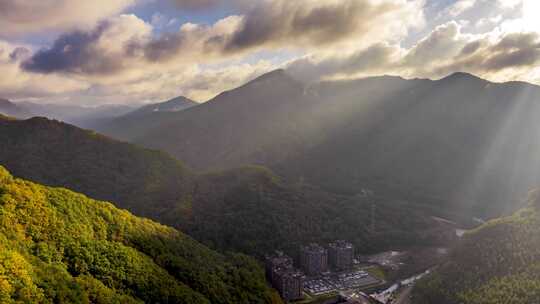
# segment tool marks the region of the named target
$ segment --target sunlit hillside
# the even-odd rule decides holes
[[[4,168],[0,166],[0,303],[186,303],[281,303],[265,284],[262,270],[255,261],[245,256],[237,255],[224,256],[212,251],[176,230],[134,216],[107,203],[93,200],[65,189],[47,187],[12,177]]]
[[[540,299],[540,236],[540,192],[536,191],[531,193],[527,208],[520,210],[512,216],[494,220],[477,229],[467,233],[464,239],[453,252],[450,262],[440,266],[433,275],[427,277],[415,288],[414,303],[423,304],[456,304],[460,303],[475,304],[512,304],[535,303]]]

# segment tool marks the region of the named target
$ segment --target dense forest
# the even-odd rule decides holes
[[[376,194],[369,196],[346,196],[333,194],[301,182],[292,184],[278,177],[268,169],[260,167],[247,167],[197,174],[166,154],[119,142],[89,131],[82,130],[67,124],[42,118],[34,118],[26,121],[0,119],[0,162],[16,176],[52,186],[61,186],[101,200],[109,201],[138,215],[147,217],[182,230],[209,246],[224,251],[230,250],[261,256],[280,247],[295,255],[299,244],[314,241],[324,242],[345,237],[354,242],[359,251],[366,252],[387,249],[392,246],[403,246],[438,243],[452,237],[444,234],[450,230],[438,226],[429,216],[440,211],[432,206],[417,203],[413,200],[399,200]],[[371,212],[374,203],[376,207],[373,230]]]
[[[259,256],[277,249],[283,250],[294,256],[298,253],[299,246],[311,242],[329,242],[338,239],[346,239],[354,243],[358,252],[376,252],[393,248],[446,243],[455,239],[454,231],[432,219],[429,215],[439,212],[430,206],[416,205],[409,201],[392,199],[374,194],[351,196],[342,196],[329,193],[312,186],[304,184],[289,185],[269,170],[265,168],[251,166],[204,174],[198,177],[192,205],[181,207],[169,215],[178,221],[177,225],[197,239],[217,249],[225,250],[230,248]],[[166,216],[164,222],[169,223]]]
[[[12,177],[4,168],[0,166],[0,303],[173,303],[281,303],[278,296],[266,285],[262,268],[251,258],[237,254],[221,255],[200,244],[178,231],[145,219],[138,218],[107,203],[96,201],[62,188],[51,188]]]
[[[434,274],[421,281],[414,290],[414,304],[458,304],[462,303],[473,304],[536,304],[540,298],[540,191],[536,191],[531,194],[528,207],[519,211],[512,216],[492,221],[481,227],[466,234],[452,254],[450,261],[436,270]]]

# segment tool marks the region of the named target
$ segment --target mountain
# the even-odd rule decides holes
[[[174,114],[172,118],[146,134],[141,134],[133,141],[150,147],[166,151],[186,162],[195,169],[230,168],[245,164],[271,164],[274,160],[286,158],[303,148],[315,144],[309,139],[316,135],[315,129],[319,129],[318,122],[308,117],[311,113],[310,106],[311,93],[305,90],[304,85],[290,77],[281,69],[258,78],[239,88],[222,93],[213,99],[196,107]]]
[[[189,108],[198,105],[198,103],[187,98],[182,96],[180,96],[165,102],[147,105],[140,108],[128,114],[124,115],[124,117],[129,116],[141,116],[154,113],[161,112],[178,112]]]
[[[135,137],[166,123],[170,118],[174,118],[175,113],[197,106],[198,103],[187,98],[183,97],[179,97],[160,103],[147,105],[126,114],[95,125],[94,129],[102,133],[118,139],[127,140],[131,140]]]
[[[540,113],[540,89],[536,86],[521,82],[492,83],[469,74],[457,73],[436,81],[385,76],[354,80],[325,82],[305,86],[280,70],[263,76],[241,87],[221,94],[212,100],[197,107],[173,114],[151,131],[141,133],[133,142],[168,152],[198,170],[235,167],[246,164],[266,165],[292,182],[302,179],[333,192],[354,194],[365,188],[412,199],[480,217],[498,216],[520,207],[507,202],[520,201],[530,188],[540,184],[540,173],[529,164],[540,163],[540,127],[536,118]]]
[[[125,211],[117,209],[108,203],[96,201],[65,189],[48,187],[12,177],[4,168],[0,168],[0,302],[6,303],[210,303],[280,303],[279,297],[267,287],[262,268],[252,259],[239,255],[224,256],[210,250],[178,231],[145,219],[138,218]]]
[[[115,202],[119,207],[128,209],[140,216],[154,216],[174,205],[190,192],[192,176],[190,172],[183,164],[163,153],[139,148],[129,144],[121,143],[90,131],[83,130],[65,123],[44,118],[34,118],[27,120],[0,120],[0,164],[5,166],[15,175],[47,185],[65,187],[97,199]]]
[[[540,163],[540,128],[535,117],[540,114],[540,88],[526,83],[492,83],[467,74],[458,73],[438,81],[387,79],[372,79],[353,81],[348,84],[322,84],[319,95],[325,99],[332,99],[343,106],[342,110],[351,117],[320,145],[277,165],[276,170],[293,177],[304,176],[308,181],[336,191],[354,193],[361,186],[381,191],[418,194],[429,197],[440,198],[442,206],[463,213],[483,217],[498,216],[517,209],[521,205],[513,203],[523,201],[529,190],[540,183],[540,172],[530,165]],[[384,88],[376,93],[374,81]]]
[[[370,252],[398,247],[446,243],[454,237],[453,230],[438,226],[430,215],[451,216],[443,211],[417,202],[386,197],[384,193],[353,197],[333,194],[310,185],[282,180],[268,169],[259,167],[246,167],[196,174],[165,153],[143,149],[133,145],[119,142],[90,131],[83,130],[67,124],[42,118],[34,118],[27,120],[0,120],[0,163],[17,175],[46,185],[65,187],[99,199],[109,201],[138,215],[147,217],[180,229],[207,245],[221,251],[237,251],[261,257],[279,247],[295,255],[299,244],[315,241],[325,242],[346,237],[356,245],[359,252]],[[375,203],[377,207],[372,217],[372,207]]]
[[[31,116],[31,112],[26,109],[14,103],[13,103],[8,100],[0,98],[0,114],[3,114],[7,116],[11,116],[17,118],[27,118]]]
[[[134,110],[134,106],[124,105],[102,105],[93,107],[74,105],[76,104],[58,104],[36,103],[24,101],[19,103],[20,106],[29,110],[32,114],[32,116],[37,116],[46,117],[50,119],[55,119],[82,127],[89,127],[97,125],[109,120],[127,113]]]
[[[473,304],[512,304],[537,303],[540,298],[540,236],[540,192],[536,191],[531,196],[527,208],[520,210],[512,216],[494,220],[477,229],[466,234],[464,239],[451,255],[451,260],[439,268],[431,275],[418,284],[414,291],[413,304],[456,304],[460,303]]]

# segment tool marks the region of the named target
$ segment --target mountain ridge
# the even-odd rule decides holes
[[[352,194],[360,188],[376,188],[381,191],[410,192],[416,196],[435,197],[449,205],[458,200],[461,208],[472,208],[475,215],[482,217],[496,216],[513,209],[503,210],[506,203],[518,201],[530,188],[540,183],[540,178],[525,164],[537,161],[535,156],[512,138],[528,136],[534,139],[536,126],[532,113],[540,112],[537,101],[540,95],[540,86],[515,83],[492,83],[467,73],[456,73],[439,80],[415,79],[409,80],[394,76],[376,77],[355,80],[324,82],[308,86],[293,80],[284,71],[276,71],[230,91],[219,94],[216,98],[193,109],[174,114],[165,123],[131,140],[141,145],[166,151],[185,162],[196,170],[223,169],[249,164],[267,166],[293,182],[301,178],[330,191]],[[511,183],[491,177],[507,171],[524,170],[523,181],[516,175]],[[512,153],[523,154],[516,168],[510,168],[513,164]],[[493,169],[475,168],[493,158]],[[450,162],[457,162],[448,170],[443,168],[430,170]],[[473,183],[480,183],[476,190],[466,188]],[[493,157],[481,159],[484,153],[491,153]],[[526,118],[521,122],[514,118],[519,115]],[[523,185],[514,189],[510,183]],[[393,162],[400,170],[392,169]],[[381,181],[374,181],[373,176],[377,176]]]

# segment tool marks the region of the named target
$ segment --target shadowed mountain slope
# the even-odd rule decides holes
[[[125,143],[118,142],[93,132],[83,130],[67,124],[42,118],[33,118],[28,120],[0,120],[0,164],[4,165],[14,174],[46,185],[61,186],[86,194],[97,199],[111,201],[139,215],[151,216],[170,208],[190,192],[192,175],[189,170],[176,160],[161,152],[144,149]]]
[[[234,90],[226,92],[200,106],[177,113],[165,123],[134,140],[142,145],[167,151],[196,169],[229,168],[244,164],[258,164],[268,166],[291,181],[302,179],[332,191],[353,194],[364,188],[405,196],[424,197],[426,202],[438,201],[446,207],[464,212],[473,212],[478,216],[492,216],[517,208],[507,204],[526,195],[527,190],[540,182],[540,175],[532,164],[540,164],[540,126],[536,118],[540,113],[540,88],[524,83],[492,83],[465,73],[457,73],[437,81],[415,79],[411,80],[387,76],[348,81],[326,82],[307,86],[291,78],[284,71],[275,71]]]
[[[0,162],[18,176],[35,180],[47,185],[65,187],[111,202],[138,215],[148,217],[178,228],[211,247],[225,251],[232,250],[261,256],[278,248],[283,248],[294,254],[300,244],[313,241],[326,242],[347,236],[361,252],[423,244],[441,243],[453,237],[446,234],[449,230],[439,228],[429,215],[435,214],[446,216],[441,211],[413,200],[409,201],[387,197],[381,194],[370,197],[351,197],[333,194],[312,186],[299,183],[292,184],[279,178],[268,169],[257,167],[245,167],[194,175],[180,163],[163,153],[140,148],[136,146],[116,141],[63,123],[42,118],[34,118],[26,121],[0,120]],[[377,203],[375,232],[370,229],[371,205]]]

